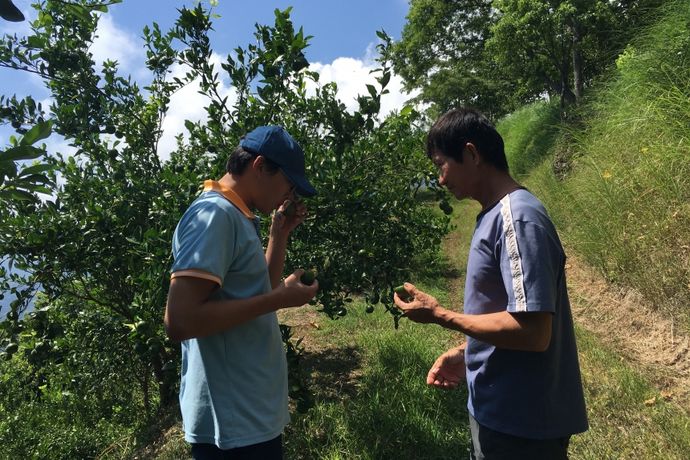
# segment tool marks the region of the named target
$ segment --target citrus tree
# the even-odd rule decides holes
[[[95,62],[89,50],[99,18],[114,2],[48,0],[35,5],[38,14],[29,37],[4,36],[0,45],[0,65],[40,76],[51,93],[52,106],[37,115],[51,124],[52,130],[75,148],[73,155],[50,151],[52,193],[45,200],[22,201],[1,223],[0,253],[14,268],[0,271],[0,283],[14,298],[1,330],[0,401],[0,439],[17,452],[35,451],[56,458],[94,455],[104,444],[174,403],[177,391],[179,348],[165,337],[162,321],[169,281],[171,237],[178,219],[198,193],[203,179],[221,177],[226,159],[243,134],[261,124],[283,124],[305,149],[309,177],[320,193],[307,201],[310,217],[293,234],[286,268],[316,268],[321,287],[315,305],[333,319],[345,314],[353,296],[364,296],[371,310],[378,307],[399,315],[391,305],[391,290],[417,268],[433,262],[440,239],[447,231],[448,222],[419,200],[419,193],[442,198],[423,150],[425,119],[409,106],[381,121],[380,104],[391,76],[388,60],[389,38],[380,32],[380,68],[353,112],[346,111],[333,83],[320,84],[303,53],[311,38],[293,27],[289,11],[276,10],[274,26],[256,25],[256,44],[237,48],[216,67],[208,35],[212,24],[209,10],[183,8],[174,27],[165,33],[155,23],[143,30],[149,77],[142,85],[119,73],[117,61]],[[205,121],[189,121],[168,161],[159,158],[158,145],[171,98],[184,86],[197,83],[208,98]],[[232,101],[221,90],[224,77],[238,94]],[[20,117],[16,103],[2,106],[8,119]],[[288,341],[291,363],[299,347]],[[171,73],[179,65],[185,72]]]

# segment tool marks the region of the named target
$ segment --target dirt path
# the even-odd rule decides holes
[[[566,268],[573,313],[576,322],[596,335],[602,343],[609,345],[636,367],[644,369],[660,392],[662,398],[674,401],[690,413],[690,337],[676,329],[672,321],[656,312],[632,290],[623,290],[607,283],[573,254],[571,250]]]

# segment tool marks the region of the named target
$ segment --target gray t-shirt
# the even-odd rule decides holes
[[[530,352],[501,349],[468,336],[466,351],[467,379],[469,393],[468,410],[481,425],[502,433],[533,439],[553,439],[585,431],[588,427],[572,319],[565,278],[565,255],[556,231],[542,204],[528,190],[520,189],[509,194],[478,216],[468,259],[464,307],[466,314],[481,314],[505,311],[514,312],[553,312],[553,323],[551,343],[545,352]]]

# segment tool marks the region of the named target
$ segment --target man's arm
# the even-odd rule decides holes
[[[546,312],[536,312],[514,313],[506,311],[484,314],[470,315],[453,312],[440,306],[435,298],[419,290],[410,283],[405,283],[405,287],[414,298],[409,302],[404,302],[395,294],[394,299],[395,303],[403,312],[406,317],[413,321],[423,323],[434,323],[446,328],[459,331],[478,340],[491,344],[499,348],[527,351],[545,351],[550,344],[552,329],[552,313]]]
[[[272,222],[269,234],[269,239],[265,255],[268,268],[272,288],[276,288],[279,284],[283,274],[285,258],[289,235],[292,230],[304,221],[306,214],[306,208],[304,204],[300,202],[295,202],[295,211],[293,215],[289,216],[285,215],[284,210],[291,201],[286,201],[273,216]]]
[[[219,286],[212,281],[199,278],[182,276],[171,279],[164,319],[167,335],[173,340],[178,341],[207,336],[224,331],[262,315],[283,308],[305,305],[318,291],[318,280],[312,286],[305,286],[298,281],[302,271],[298,270],[270,292],[246,299],[220,300],[209,300],[210,296]]]
[[[553,314],[548,312],[535,312],[513,313],[506,311],[494,313],[473,315],[461,314],[453,312],[444,308],[439,308],[436,313],[437,323],[443,327],[459,331],[483,342],[489,343],[499,348],[527,351],[543,352],[548,348],[551,340]]]

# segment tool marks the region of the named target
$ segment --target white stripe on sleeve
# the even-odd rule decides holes
[[[501,212],[503,220],[503,229],[509,257],[513,288],[516,305],[516,311],[521,312],[527,311],[527,306],[521,260],[518,243],[512,216],[510,195],[506,195],[501,201]]]

